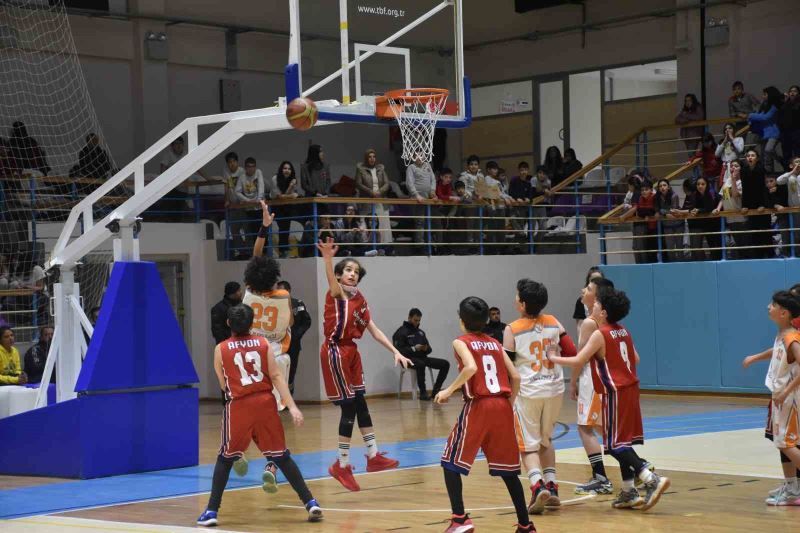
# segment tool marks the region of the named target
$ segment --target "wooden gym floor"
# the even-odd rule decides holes
[[[612,510],[609,496],[583,497],[573,495],[573,485],[585,481],[591,473],[574,429],[575,403],[566,399],[556,430],[558,472],[564,508],[534,518],[539,532],[588,530],[617,532],[791,530],[800,522],[800,507],[777,508],[764,505],[765,494],[781,482],[777,451],[763,437],[766,399],[666,396],[644,396],[642,402],[647,443],[639,452],[673,480],[673,485],[657,507],[648,512]],[[254,447],[249,451],[250,471],[244,479],[232,474],[220,512],[218,531],[281,532],[326,532],[443,531],[449,515],[449,504],[437,458],[461,407],[460,399],[442,407],[409,399],[377,398],[369,400],[380,448],[401,461],[401,470],[358,475],[366,466],[360,441],[354,437],[352,455],[362,492],[350,493],[327,476],[327,468],[335,456],[338,409],[329,405],[301,406],[307,421],[301,429],[286,426],[288,443],[315,496],[325,509],[325,520],[317,525],[305,522],[305,512],[289,485],[282,484],[277,495],[265,495],[260,488],[260,472],[264,464]],[[1,531],[50,532],[107,531],[112,532],[185,531],[191,528],[207,502],[213,466],[219,442],[220,404],[202,403],[200,426],[200,467],[98,480],[78,481],[0,476],[0,515],[11,519],[0,522]],[[464,483],[464,499],[478,531],[513,531],[516,519],[502,480],[489,477],[485,462],[480,459]],[[618,467],[612,458],[605,459],[614,485],[619,485]]]

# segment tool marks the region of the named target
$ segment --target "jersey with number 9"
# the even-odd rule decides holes
[[[464,342],[471,353],[477,366],[477,371],[467,382],[463,388],[464,399],[471,399],[494,396],[510,396],[511,392],[510,382],[504,362],[504,353],[502,347],[495,339],[484,334],[465,334],[457,339]],[[460,371],[464,365],[456,351],[455,356]]]
[[[259,336],[245,336],[243,337],[232,337],[220,343],[221,356],[223,373],[226,384],[226,392],[228,399],[237,399],[250,394],[261,392],[271,392],[273,388],[268,369],[269,345],[267,339]]]

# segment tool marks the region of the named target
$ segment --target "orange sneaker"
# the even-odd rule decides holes
[[[328,471],[331,476],[342,484],[347,489],[351,491],[360,491],[360,487],[353,475],[353,466],[349,464],[345,467],[341,467],[337,458],[334,464],[329,467]]]
[[[372,458],[367,457],[367,472],[375,472],[387,470],[399,467],[399,461],[392,459],[386,457],[386,452],[379,452],[376,456]]]

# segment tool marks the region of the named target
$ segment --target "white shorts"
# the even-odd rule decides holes
[[[577,425],[582,426],[602,426],[602,398],[600,394],[595,393],[590,373],[586,365],[583,372],[579,376],[578,388],[577,411]]]
[[[520,451],[529,453],[538,451],[541,446],[550,447],[554,427],[558,417],[563,400],[563,395],[559,395],[547,398],[530,398],[518,396],[514,404],[515,422],[515,428],[518,446]]]
[[[771,422],[773,442],[777,448],[782,449],[795,447],[800,445],[800,416],[797,395],[790,395],[781,406],[776,405],[774,400],[771,405]]]

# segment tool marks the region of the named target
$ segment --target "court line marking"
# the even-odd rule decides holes
[[[132,531],[146,533],[163,533],[173,531],[197,531],[196,527],[179,526],[143,523],[110,521],[75,517],[50,516],[47,520],[42,520],[40,516],[36,519],[26,518],[14,520],[17,523],[64,528],[98,529],[106,531]],[[231,530],[215,529],[216,532],[223,533],[237,533]],[[156,529],[144,529],[146,528],[158,528]],[[81,522],[91,522],[88,524]]]

